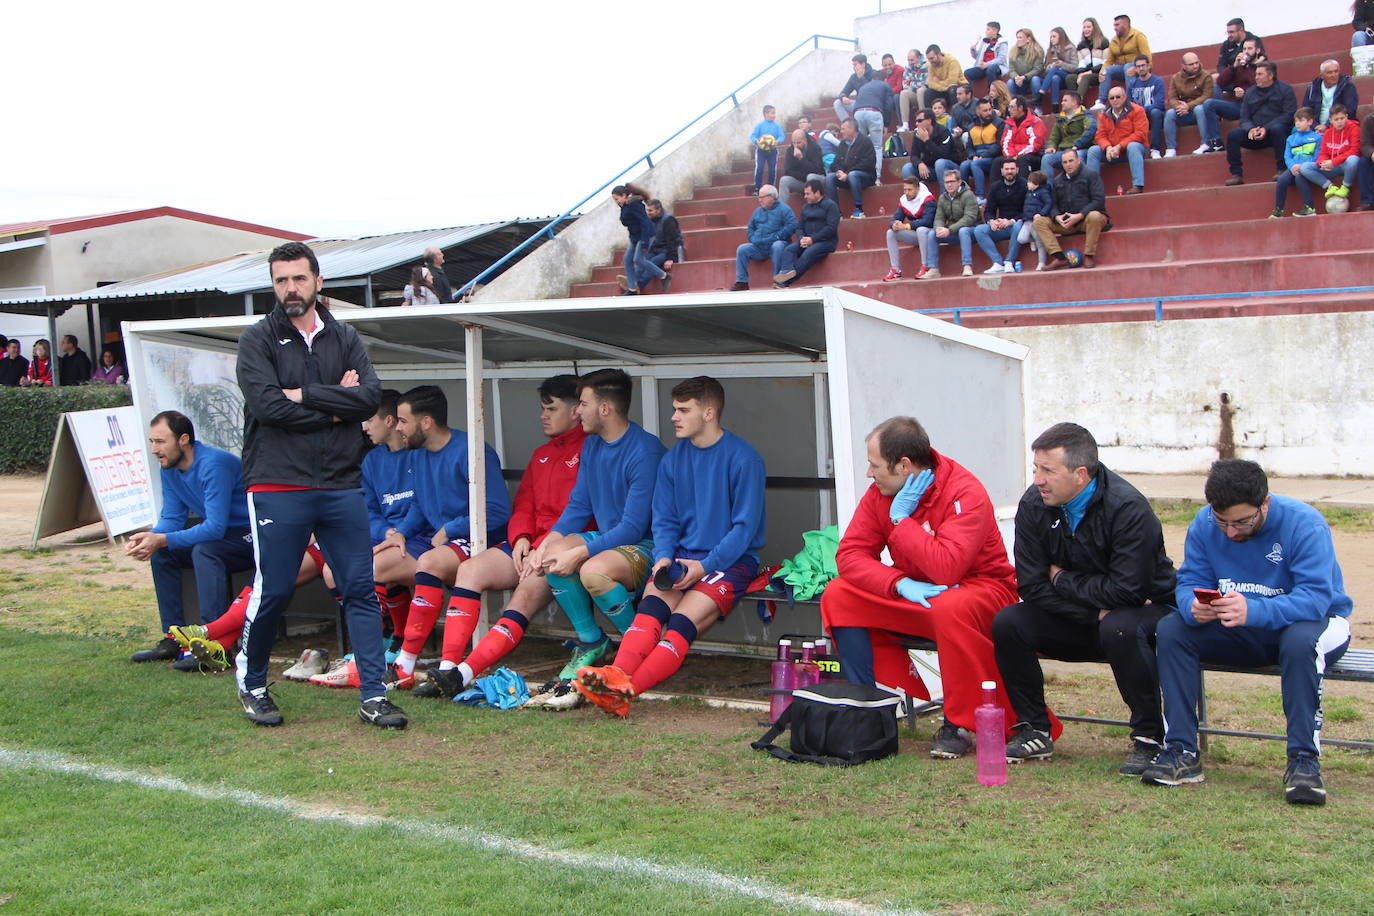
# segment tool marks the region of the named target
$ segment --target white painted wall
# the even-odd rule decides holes
[[[965,67],[971,66],[968,49],[983,32],[987,21],[998,21],[1009,40],[1018,28],[1029,27],[1044,45],[1051,27],[1060,26],[1077,42],[1084,16],[1095,16],[1110,38],[1112,17],[1120,12],[1131,16],[1134,27],[1146,35],[1154,52],[1204,45],[1219,45],[1225,36],[1225,22],[1234,17],[1243,17],[1249,30],[1261,36],[1350,22],[1348,2],[1328,3],[1314,9],[1298,3],[1269,0],[1249,4],[1238,0],[1153,0],[1151,4],[1119,3],[1111,7],[1083,9],[1037,0],[1012,5],[1003,0],[938,0],[909,8],[855,19],[855,33],[861,49],[869,54],[890,52],[902,59],[906,50],[915,46],[923,51],[931,43],[939,44],[946,53],[954,52]]]
[[[1283,476],[1374,476],[1374,348],[1374,312],[1354,312],[1284,316],[1069,325],[999,329],[990,333],[1030,346],[1027,362],[1030,438],[1059,421],[1078,422],[1096,435],[1104,462],[1117,471],[1133,473],[1203,473],[1217,456],[1220,394],[1227,391],[1234,409],[1236,456],[1258,461],[1271,473]]]
[[[763,104],[772,104],[778,109],[778,119],[784,123],[816,104],[826,86],[832,92],[845,82],[853,50],[815,49],[682,145],[656,162],[655,168],[639,175],[619,179],[640,185],[662,201],[670,211],[678,200],[689,198],[696,186],[708,184],[713,174],[725,170],[731,160],[748,152],[748,134],[760,119]],[[619,224],[619,210],[607,194],[570,227],[526,257],[479,292],[476,298],[481,301],[518,301],[567,297],[571,283],[587,281],[593,268],[608,262],[615,248],[627,244],[626,230]]]

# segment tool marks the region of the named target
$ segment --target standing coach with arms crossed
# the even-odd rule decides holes
[[[404,713],[386,699],[380,609],[374,592],[368,519],[359,468],[368,444],[358,425],[375,414],[380,401],[381,385],[354,328],[337,321],[318,298],[323,285],[314,251],[302,243],[290,242],[277,247],[268,258],[277,306],[241,335],[236,375],[245,399],[243,466],[252,526],[257,572],[236,665],[240,701],[249,720],[263,726],[281,725],[282,716],[266,689],[268,662],[280,616],[292,594],[300,560],[313,532],[328,560],[341,593],[361,686],[360,719],[377,726],[400,728],[408,724]]]

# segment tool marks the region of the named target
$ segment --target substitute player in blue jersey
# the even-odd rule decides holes
[[[454,584],[459,565],[470,556],[470,530],[468,434],[448,427],[447,398],[439,387],[426,384],[407,391],[397,403],[397,427],[416,457],[413,473],[415,496],[405,518],[385,535],[383,544],[404,549],[412,537],[432,528],[431,547],[416,560],[415,593],[408,612],[403,645],[393,667],[397,687],[411,687],[416,660],[437,619],[446,587]],[[511,505],[497,453],[488,444],[485,448],[486,523],[488,544],[504,542]],[[466,644],[477,624],[480,606],[477,600],[454,597],[446,617],[446,627],[466,627],[462,643]]]
[[[1288,764],[1284,776],[1285,800],[1292,804],[1323,805],[1327,795],[1319,766],[1323,674],[1345,651],[1352,636],[1349,619],[1354,603],[1345,591],[1327,522],[1318,510],[1300,501],[1269,493],[1266,473],[1254,461],[1231,459],[1214,462],[1203,488],[1207,504],[1189,525],[1176,593],[1177,610],[1158,622],[1156,643],[1165,722],[1165,746],[1141,775],[1143,783],[1170,786],[1204,781],[1197,740],[1200,667],[1208,663],[1240,667],[1280,666],[1283,709],[1287,719]]]
[[[426,529],[407,539],[404,549],[386,541],[387,533],[402,523],[414,502],[415,488],[414,466],[417,453],[410,450],[397,427],[397,410],[401,394],[393,389],[384,389],[377,413],[363,423],[363,430],[374,446],[362,462],[363,487],[368,509],[370,534],[373,545],[374,581],[383,613],[391,619],[393,636],[388,655],[399,651],[404,634],[418,558],[432,547],[433,531]]]
[[[530,554],[529,566],[544,570],[553,594],[578,635],[569,663],[563,668],[554,691],[559,701],[540,704],[555,709],[576,704],[579,695],[568,687],[579,668],[599,663],[609,652],[611,641],[596,621],[593,604],[624,632],[634,618],[634,601],[647,580],[654,555],[650,529],[655,482],[665,449],[656,437],[628,419],[632,388],[630,377],[620,369],[601,369],[581,378],[578,415],[587,436],[581,454],[581,468],[567,505],[542,545]],[[596,530],[586,530],[594,520]]]
[[[667,679],[679,669],[693,640],[733,610],[757,572],[765,531],[765,471],[763,459],[749,443],[720,426],[726,399],[722,385],[714,378],[701,376],[679,383],[671,392],[675,433],[679,441],[660,464],[653,503],[654,573],[675,567],[680,572],[669,588],[649,584],[612,665],[582,668],[575,689],[606,711],[624,717],[631,699]]]

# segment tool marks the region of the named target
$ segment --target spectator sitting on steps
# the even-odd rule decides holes
[[[1145,183],[1144,168],[1148,138],[1149,122],[1142,108],[1126,99],[1126,90],[1120,87],[1112,87],[1108,94],[1108,108],[1099,115],[1094,147],[1088,151],[1085,169],[1099,174],[1104,161],[1110,163],[1126,160],[1129,165],[1132,184],[1127,193],[1138,194],[1143,192]]]
[[[1097,173],[1083,167],[1076,150],[1064,150],[1061,162],[1064,173],[1052,181],[1054,208],[1052,215],[1035,217],[1034,222],[1036,232],[1049,259],[1046,270],[1056,270],[1071,266],[1061,248],[1057,237],[1084,232],[1085,236],[1082,266],[1088,269],[1095,267],[1095,255],[1100,233],[1111,226],[1105,205],[1105,195],[1101,178]]]
[[[857,124],[853,118],[848,118],[841,125],[841,142],[836,151],[831,171],[825,178],[827,196],[838,204],[838,185],[843,182],[852,191],[854,208],[852,218],[863,218],[863,189],[875,185],[878,163],[873,146],[867,139],[859,136]]]
[[[961,256],[964,276],[972,276],[972,237],[961,238],[960,230],[975,225],[979,220],[979,206],[976,196],[960,179],[956,171],[950,170],[943,174],[944,192],[939,197],[932,229],[917,229],[918,238],[923,256],[923,270],[917,274],[917,279],[937,279],[941,277],[938,267],[938,251],[940,245],[961,243]]]
[[[1059,113],[1049,133],[1039,168],[1052,178],[1059,167],[1063,151],[1070,149],[1076,149],[1081,156],[1094,146],[1097,123],[1096,118],[1082,107],[1082,99],[1076,91],[1066,91],[1062,96]]]
[[[860,53],[854,55],[851,59],[852,73],[841,90],[833,105],[836,116],[841,122],[845,119],[851,117],[853,113],[858,90],[862,85],[878,77],[869,63],[866,55]]]
[[[1224,183],[1229,186],[1243,184],[1242,148],[1259,149],[1269,147],[1274,154],[1276,168],[1275,181],[1285,169],[1284,156],[1287,135],[1291,131],[1296,107],[1296,97],[1292,87],[1277,78],[1278,68],[1274,62],[1266,60],[1256,66],[1254,88],[1246,92],[1241,104],[1240,125],[1228,133],[1226,143],[1228,166],[1232,176]]]
[[[1214,84],[1212,75],[1204,71],[1199,57],[1193,51],[1182,55],[1180,71],[1171,78],[1166,95],[1163,125],[1165,159],[1177,156],[1177,132],[1180,125],[1197,125],[1201,106],[1213,96]]]
[[[894,210],[894,216],[885,236],[891,268],[883,281],[892,281],[902,277],[899,260],[899,242],[919,247],[919,229],[930,229],[933,225],[937,202],[936,198],[925,185],[913,177],[903,178],[903,194]]]
[[[825,171],[820,144],[806,135],[802,128],[793,131],[789,145],[784,152],[783,175],[779,186],[781,202],[789,205],[792,194],[801,192],[806,182],[813,178],[824,180]]]
[[[1286,140],[1285,162],[1286,170],[1277,178],[1275,192],[1275,207],[1269,218],[1283,218],[1287,194],[1290,188],[1296,184],[1305,206],[1293,214],[1297,217],[1316,216],[1311,184],[1299,179],[1304,164],[1315,162],[1322,143],[1322,135],[1312,129],[1315,115],[1310,107],[1302,107],[1295,114],[1295,127]]]
[[[1329,123],[1331,109],[1338,103],[1344,106],[1350,118],[1354,118],[1359,106],[1357,90],[1351,77],[1340,74],[1340,65],[1335,59],[1328,59],[1320,65],[1319,77],[1314,78],[1306,93],[1302,102],[1303,106],[1312,108],[1316,114],[1315,129],[1323,132]]]
[[[781,261],[781,270],[773,277],[776,288],[787,288],[811,267],[834,251],[838,241],[838,228],[841,218],[837,203],[824,196],[824,183],[813,177],[807,181],[803,191],[804,202],[797,232],[799,238],[785,247]]]
[[[787,242],[795,232],[797,224],[795,216],[790,208],[779,203],[777,189],[770,185],[764,185],[757,194],[759,205],[751,217],[747,229],[748,242],[737,247],[736,262],[736,281],[731,291],[748,290],[748,265],[750,261],[771,258],[775,275],[781,272],[783,252]]]

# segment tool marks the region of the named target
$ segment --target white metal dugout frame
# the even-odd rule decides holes
[[[486,536],[483,439],[493,445],[507,470],[522,468],[540,437],[527,396],[538,382],[554,374],[620,366],[636,380],[638,422],[672,445],[667,383],[705,373],[724,380],[727,394],[726,426],[755,445],[769,467],[769,542],[763,561],[778,562],[800,549],[802,531],[838,523],[843,530],[867,484],[863,437],[882,420],[901,413],[919,417],[934,445],[981,477],[997,507],[1013,507],[1027,485],[1026,347],[834,288],[789,290],[359,309],[334,308],[333,315],[359,330],[383,384],[403,389],[418,384],[463,384],[465,419],[457,417],[455,393],[450,392],[450,425],[468,430],[473,547],[482,550]],[[216,362],[222,387],[242,329],[261,319],[259,315],[124,323],[123,329],[135,403],[145,423],[161,409],[183,409],[201,429],[201,420],[181,402],[194,384],[186,367]],[[770,635],[756,614],[737,613],[710,634],[720,645],[763,644]],[[780,619],[783,630],[820,627],[817,620]],[[181,367],[174,376],[165,372],[168,350],[173,348]],[[731,380],[741,381],[755,396],[732,394]],[[211,443],[238,450],[238,439]],[[814,492],[814,498],[796,500],[798,490]]]

